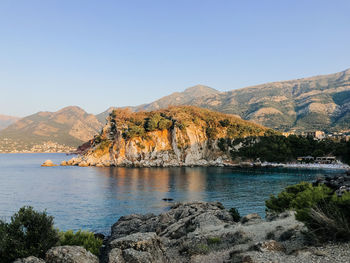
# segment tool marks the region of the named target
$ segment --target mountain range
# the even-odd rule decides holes
[[[245,88],[222,92],[203,85],[198,85],[187,89],[182,92],[176,92],[150,103],[128,107],[133,111],[149,111],[161,109],[170,106],[192,105],[217,111],[236,115],[245,120],[249,120],[280,131],[293,131],[298,132],[320,130],[331,132],[350,131],[350,69],[338,73],[286,81],[273,82]],[[77,107],[67,107],[57,112],[40,112],[21,119],[0,131],[0,138],[23,139],[30,141],[41,142],[49,140],[68,145],[76,146],[92,138],[104,125],[109,114],[115,107],[111,107],[97,115],[89,114]],[[0,115],[0,129],[3,122]]]
[[[22,145],[26,145],[25,149],[19,145],[15,148],[18,150],[26,150],[36,144],[41,144],[50,141],[62,145],[76,147],[87,141],[100,131],[102,124],[97,119],[95,115],[86,113],[83,109],[75,106],[69,106],[71,107],[66,107],[56,112],[40,112],[23,118],[18,120],[14,123],[6,128],[0,131],[0,140],[5,138],[15,142],[20,141]]]
[[[235,114],[246,120],[250,120],[268,127],[283,131],[301,131],[318,130],[333,131],[350,130],[350,69],[338,73],[287,81],[269,83],[225,92],[221,92],[205,86],[198,86],[188,89],[181,93],[174,93],[149,104],[143,105],[136,107],[136,111],[145,110],[154,110],[171,105],[192,105],[206,108],[225,113]],[[199,90],[201,92],[193,92]]]

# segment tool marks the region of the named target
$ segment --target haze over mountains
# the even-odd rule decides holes
[[[129,107],[133,111],[149,111],[169,107],[167,106],[190,105],[197,106],[225,113],[237,115],[243,119],[248,120],[282,131],[311,131],[316,130],[333,131],[348,131],[350,127],[350,69],[338,73],[294,80],[268,83],[251,87],[222,92],[203,85],[199,85],[189,88],[182,92],[176,92],[147,104]],[[50,140],[64,145],[76,146],[92,138],[103,126],[108,115],[113,110],[113,106],[98,115],[89,114],[78,107],[67,107],[57,112],[40,112],[24,118],[0,131],[0,138],[10,138],[14,140],[21,140],[41,142]]]
[[[0,115],[0,130],[1,130],[7,127],[18,120],[19,119],[21,118],[17,117],[4,115]]]

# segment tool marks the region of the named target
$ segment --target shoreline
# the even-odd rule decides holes
[[[350,166],[346,164],[341,163],[333,164],[308,164],[286,163],[273,163],[265,162],[260,164],[252,163],[247,164],[246,161],[244,164],[240,163],[239,164],[229,163],[221,163],[201,165],[202,164],[192,164],[170,165],[164,165],[160,166],[154,165],[142,165],[142,166],[130,164],[131,165],[126,165],[102,164],[100,163],[96,165],[92,165],[84,163],[75,163],[69,164],[68,161],[64,161],[65,163],[64,165],[60,164],[60,166],[68,166],[91,167],[118,167],[141,168],[179,168],[210,167],[234,168],[241,169],[274,169],[278,168],[293,169],[319,170],[335,170],[346,171],[350,170]]]

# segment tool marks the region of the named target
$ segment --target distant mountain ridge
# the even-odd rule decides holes
[[[36,144],[45,143],[49,141],[63,145],[76,147],[87,141],[100,131],[102,124],[97,119],[95,115],[86,113],[83,109],[75,106],[71,106],[62,109],[56,112],[39,112],[21,119],[9,126],[0,132],[0,140],[5,138],[14,141],[19,141],[29,147]]]
[[[206,108],[224,113],[235,114],[239,116],[243,119],[248,120],[282,131],[304,131],[313,130],[342,131],[350,129],[350,69],[346,70],[338,73],[294,80],[292,80],[268,83],[250,87],[223,92],[218,91],[205,86],[205,89],[212,91],[207,93],[200,91],[196,92],[197,86],[192,88],[192,94],[196,94],[196,96],[186,96],[186,91],[179,93],[175,93],[169,96],[164,97],[152,103],[131,108],[137,111],[146,110],[154,110],[160,107],[164,108],[170,105],[191,105]],[[176,98],[186,98],[184,100]]]
[[[204,85],[195,85],[197,86],[190,87],[186,89],[182,92],[175,92],[167,96],[161,98],[153,102],[136,106],[121,107],[124,108],[128,108],[135,112],[142,111],[150,111],[167,108],[167,107],[172,106],[191,105],[191,101],[199,97],[217,94],[221,92],[217,90]],[[107,116],[111,113],[113,109],[116,109],[120,107],[109,107],[107,110],[95,116],[101,121],[99,122],[105,123]]]

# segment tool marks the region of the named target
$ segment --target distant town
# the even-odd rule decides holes
[[[76,151],[75,147],[68,146],[56,143],[56,142],[49,141],[39,144],[31,145],[21,141],[17,141],[12,139],[6,138],[1,138],[0,141],[0,153],[68,153]]]
[[[318,140],[328,139],[332,139],[337,141],[346,140],[344,141],[349,141],[350,139],[350,131],[345,132],[341,132],[327,133],[323,131],[317,130],[316,131],[302,132],[293,132],[295,131],[287,132],[283,132],[282,134],[287,137],[287,136],[292,135],[300,135],[304,137],[311,137]]]

